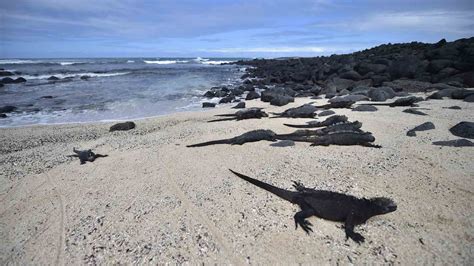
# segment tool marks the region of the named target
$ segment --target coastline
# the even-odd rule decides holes
[[[186,149],[186,145],[205,141],[232,137],[253,129],[270,129],[279,133],[289,133],[295,130],[282,125],[287,122],[302,123],[311,119],[257,119],[212,123],[207,123],[214,115],[236,112],[229,106],[203,111],[180,113],[136,120],[137,128],[126,132],[107,132],[113,122],[57,125],[40,125],[0,129],[1,192],[0,218],[2,241],[0,259],[2,263],[99,263],[197,263],[312,263],[316,262],[347,263],[444,263],[467,264],[472,260],[473,196],[474,151],[471,147],[459,148],[433,146],[432,141],[457,139],[447,130],[459,122],[474,120],[474,107],[468,102],[447,99],[421,102],[419,106],[428,108],[426,117],[401,112],[401,108],[380,107],[376,113],[336,109],[336,113],[362,122],[364,130],[372,132],[382,149],[374,149],[358,146],[309,147],[308,143],[298,143],[290,147],[273,147],[266,141],[231,146],[223,145]],[[307,186],[347,193],[360,197],[390,196],[400,205],[398,212],[373,218],[356,229],[366,236],[367,242],[361,246],[346,240],[340,224],[313,217],[309,219],[314,225],[314,233],[308,236],[301,230],[294,230],[293,217],[296,207],[238,179],[229,172],[228,167],[283,188],[290,188],[292,180],[298,180]],[[89,148],[110,156],[84,165],[68,157],[73,147],[84,149]],[[327,101],[296,97],[295,102],[281,107],[272,106],[258,100],[246,101],[248,107],[264,107],[266,112],[278,112],[309,102],[321,104]],[[406,130],[427,121],[433,122],[437,129],[418,133],[418,137],[406,137]],[[462,110],[442,109],[453,105],[460,105]]]

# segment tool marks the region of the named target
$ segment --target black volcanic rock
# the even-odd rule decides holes
[[[352,108],[352,111],[369,112],[373,112],[378,110],[375,106],[371,105],[359,105],[359,106]]]
[[[258,93],[254,91],[250,91],[246,96],[245,100],[251,100],[260,98],[260,94],[258,94]]]
[[[441,141],[436,141],[431,144],[439,146],[460,147],[470,147],[474,146],[474,143],[469,140],[465,139],[455,139],[457,140]]]
[[[0,73],[0,77],[3,77],[10,76],[14,75],[14,73],[9,71],[5,71],[1,70]]]
[[[216,103],[207,102],[203,102],[202,104],[202,108],[214,108],[216,105]]]
[[[469,122],[463,121],[454,126],[450,129],[450,132],[454,135],[459,137],[466,138],[474,139],[474,122]]]
[[[14,106],[10,106],[8,105],[6,106],[0,107],[0,113],[7,113],[15,111],[18,108]]]
[[[294,102],[294,98],[290,96],[286,95],[277,95],[271,99],[270,104],[272,105],[279,106],[283,106],[291,102]]]
[[[128,122],[118,123],[110,127],[109,132],[118,131],[127,131],[135,128],[136,126],[136,124],[135,123],[131,121],[126,121]]]

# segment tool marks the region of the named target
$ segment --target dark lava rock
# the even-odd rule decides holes
[[[284,95],[276,95],[275,98],[274,96],[270,102],[271,105],[279,106],[283,106],[291,102],[294,102],[294,98],[290,96]]]
[[[4,78],[0,81],[2,84],[11,84],[16,82],[12,79],[13,78],[8,77]]]
[[[388,87],[381,87],[377,88],[373,88],[368,91],[368,96],[371,100],[372,101],[376,101],[378,102],[385,101],[388,99],[394,98],[396,95],[392,88]]]
[[[88,80],[90,77],[91,76],[85,75],[84,75],[79,78],[82,80]]]
[[[219,104],[228,103],[232,102],[235,98],[234,96],[228,96],[226,97],[225,97],[221,99],[220,98]]]
[[[406,133],[406,135],[411,137],[416,136],[416,131],[423,131],[435,129],[435,127],[433,123],[431,122],[426,122],[410,130]]]
[[[133,129],[136,127],[135,123],[131,121],[127,121],[127,122],[120,123],[114,124],[116,125],[111,126],[109,131],[111,132],[116,131],[125,131]]]
[[[27,81],[25,78],[21,77],[20,77],[16,79],[15,78],[14,83],[22,83]]]
[[[351,70],[346,72],[345,72],[339,75],[340,78],[345,79],[353,80],[357,81],[361,79],[362,78],[360,74],[353,70]]]
[[[2,77],[11,76],[15,74],[9,71],[0,71],[0,76]]]
[[[42,96],[39,98],[44,99],[51,99],[55,97],[48,95],[46,96]]]
[[[0,113],[7,113],[15,111],[18,108],[14,106],[2,106],[4,107],[0,107]]]
[[[464,99],[465,102],[474,102],[474,95],[470,95],[466,97]]]
[[[250,91],[250,93],[249,91],[246,97],[246,100],[251,100],[260,98],[260,94],[254,91]]]
[[[47,80],[54,81],[59,80],[61,79],[55,76],[50,76]]]
[[[436,141],[431,144],[441,146],[458,147],[463,147],[474,146],[474,143],[469,140],[465,139],[455,139],[457,140],[441,141]]]
[[[371,105],[360,105],[354,108],[352,108],[352,111],[370,112],[373,112],[378,110],[375,106]]]
[[[246,103],[244,102],[239,102],[238,104],[231,108],[236,109],[241,109],[246,107]]]
[[[459,106],[452,106],[448,107],[444,107],[442,108],[446,109],[460,110],[463,109]]]
[[[325,110],[318,114],[319,117],[322,117],[332,115],[336,113],[332,110]]]
[[[464,89],[457,89],[452,92],[451,97],[453,99],[464,99],[469,96],[474,95],[474,90]]]
[[[207,102],[203,102],[205,103],[202,103],[202,108],[214,108],[216,105],[216,103]]]
[[[294,146],[295,144],[293,140],[283,140],[279,141],[275,143],[270,144],[270,146],[275,147],[285,147]]]
[[[0,113],[0,118],[7,118],[7,115],[3,113]]]
[[[420,111],[414,108],[409,108],[404,110],[403,111],[403,112],[413,114],[419,115],[426,116],[427,114]]]
[[[453,135],[464,138],[468,138],[473,139],[474,137],[474,122],[468,122],[464,121],[462,122],[461,122],[451,128],[450,131]]]

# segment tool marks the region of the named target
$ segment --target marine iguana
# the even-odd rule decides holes
[[[81,165],[86,163],[87,161],[92,162],[94,162],[96,158],[103,157],[107,157],[108,155],[97,154],[93,152],[92,151],[91,149],[85,150],[77,150],[74,148],[73,147],[73,152],[77,154],[69,155],[67,156],[70,157],[78,157]]]
[[[312,145],[310,146],[327,146],[332,144],[335,145],[359,145],[369,147],[377,148],[381,148],[381,146],[372,144],[375,140],[371,132],[365,132],[358,130],[360,131],[344,131],[330,132],[326,135],[320,136],[315,137]]]
[[[391,103],[364,103],[359,105],[368,105],[385,106],[396,107],[403,106],[401,107],[408,106],[414,107],[416,106],[415,103],[425,100],[421,97],[411,96],[407,96],[409,97],[400,98]]]
[[[317,108],[314,106],[310,104],[305,104],[303,105],[298,107],[292,108],[290,108],[281,113],[272,113],[277,116],[271,117],[274,118],[284,117],[291,118],[312,118],[316,116],[316,114]]]
[[[226,139],[217,140],[205,142],[191,145],[187,145],[187,147],[199,147],[218,144],[223,144],[240,145],[244,144],[248,142],[255,142],[263,140],[272,141],[276,141],[276,135],[273,131],[269,130],[253,130],[232,138]]]
[[[208,121],[208,122],[229,121],[234,120],[255,119],[259,119],[263,117],[268,117],[268,114],[260,108],[258,108],[252,107],[254,108],[249,108],[241,110],[238,111],[233,114],[223,114],[217,115],[215,116],[228,117],[232,117],[230,118],[217,119]]]
[[[310,142],[314,142],[316,136],[320,136],[325,135],[331,132],[344,131],[354,131],[363,132],[360,130],[362,123],[358,121],[353,122],[344,122],[327,126],[327,127],[315,130],[298,130],[289,134],[277,134],[277,139],[288,140],[299,141]]]
[[[285,126],[297,128],[313,128],[329,126],[338,123],[345,122],[349,119],[344,115],[334,115],[327,118],[323,121],[311,121],[304,125],[303,125],[284,124]]]
[[[300,226],[308,234],[312,232],[311,223],[305,219],[313,216],[332,221],[343,222],[346,236],[346,241],[349,237],[358,244],[363,243],[365,239],[361,234],[354,232],[354,227],[364,223],[370,218],[377,215],[387,214],[396,210],[397,206],[393,200],[384,197],[368,198],[357,198],[353,196],[335,192],[308,188],[295,181],[293,187],[298,191],[291,191],[279,188],[274,186],[252,178],[229,169],[233,173],[242,179],[271,193],[298,206],[302,209],[294,215],[295,224],[296,230]]]

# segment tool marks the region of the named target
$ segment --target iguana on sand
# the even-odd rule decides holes
[[[295,224],[296,230],[300,226],[308,234],[312,231],[310,222],[305,219],[311,216],[316,216],[323,219],[334,221],[343,222],[346,236],[346,239],[350,238],[358,243],[364,242],[364,238],[361,234],[354,232],[354,226],[365,223],[371,217],[392,212],[398,208],[395,202],[388,198],[383,197],[369,198],[357,198],[353,196],[330,191],[318,190],[307,188],[300,183],[294,182],[294,188],[298,191],[291,191],[279,188],[228,169],[233,173],[242,179],[272,193],[281,198],[300,206],[301,210],[294,215]]]
[[[78,157],[81,165],[86,163],[87,161],[91,162],[95,161],[96,158],[103,157],[107,157],[108,155],[97,154],[93,152],[92,151],[91,149],[80,151],[82,150],[77,150],[74,148],[73,147],[73,151],[75,154],[67,156],[70,157]]]

